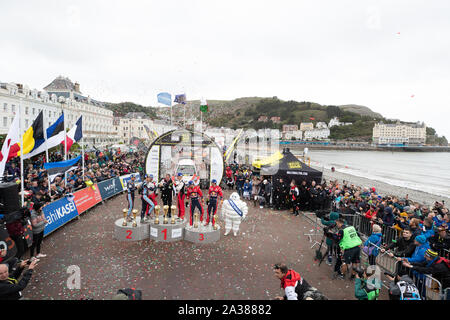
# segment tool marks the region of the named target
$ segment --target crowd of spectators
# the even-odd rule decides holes
[[[42,210],[45,205],[62,197],[69,196],[74,192],[92,183],[96,183],[130,173],[143,173],[144,154],[140,152],[133,152],[123,153],[119,150],[96,151],[91,153],[86,153],[84,159],[84,177],[82,163],[78,164],[77,168],[57,177],[51,182],[49,191],[49,181],[47,172],[44,168],[44,157],[40,156],[26,161],[24,165],[24,202],[19,212],[8,214],[8,216],[0,215],[1,223],[5,224],[8,234],[14,242],[17,249],[15,257],[10,257],[7,262],[3,261],[6,255],[6,249],[0,246],[0,300],[17,299],[23,298],[21,292],[27,285],[31,278],[33,270],[39,260],[47,256],[41,252],[41,246],[44,234],[44,230],[47,220]],[[7,182],[15,182],[19,184],[21,175],[20,164],[16,159],[6,164]],[[60,153],[56,152],[49,155],[50,162],[64,161],[63,157]],[[27,230],[32,234],[31,241],[27,241]],[[28,250],[30,259],[22,259]],[[78,155],[72,153],[68,155],[69,159]]]

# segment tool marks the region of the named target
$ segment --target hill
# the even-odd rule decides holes
[[[121,117],[125,116],[128,112],[142,112],[144,113],[151,118],[155,118],[157,117],[156,110],[153,108],[144,106],[130,102],[124,102],[120,103],[105,103],[105,107],[110,110],[114,111],[114,117]]]

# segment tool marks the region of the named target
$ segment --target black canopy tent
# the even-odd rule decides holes
[[[272,181],[278,181],[279,178],[283,178],[285,182],[289,183],[293,180],[295,180],[297,185],[301,184],[305,179],[309,185],[313,180],[318,184],[320,184],[322,180],[322,172],[312,168],[308,166],[295,157],[288,149],[283,149],[283,158],[268,165],[261,166],[260,176],[272,176]]]

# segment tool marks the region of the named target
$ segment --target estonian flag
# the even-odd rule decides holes
[[[62,142],[60,142],[64,145],[67,138],[67,145],[66,152],[68,152],[73,144],[75,142],[79,141],[82,137],[83,136],[82,131],[82,116],[80,116],[80,117],[77,121],[74,127],[72,127],[70,131],[67,134],[67,136],[65,140],[65,138],[63,134],[62,138]]]
[[[46,129],[47,141],[36,147],[29,153],[24,155],[24,159],[27,159],[46,151],[48,149],[50,149],[61,144],[61,142],[64,138],[64,114],[62,114],[57,120],[56,122]]]
[[[54,179],[59,175],[61,175],[68,171],[78,168],[77,164],[80,160],[81,159],[81,155],[76,158],[64,161],[59,162],[47,163],[44,164],[44,169],[46,169],[47,170],[50,181],[50,183],[53,183]]]

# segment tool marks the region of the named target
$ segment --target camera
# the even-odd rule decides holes
[[[359,278],[364,278],[365,272],[365,270],[363,268],[359,267],[353,267],[353,269],[357,274]]]

